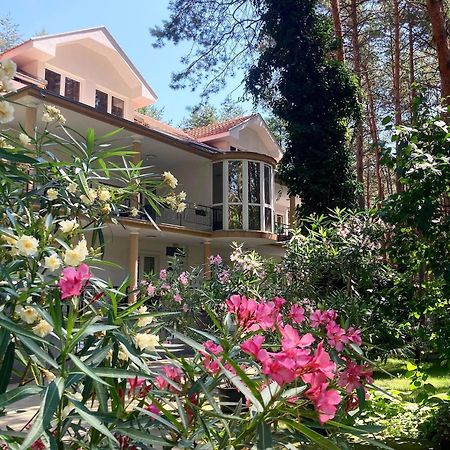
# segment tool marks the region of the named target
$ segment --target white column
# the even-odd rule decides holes
[[[243,169],[242,178],[242,184],[243,182],[242,191],[242,197],[243,219],[243,230],[249,230],[249,216],[248,205],[249,201],[248,184],[248,160],[243,160],[242,163],[242,171]]]
[[[223,228],[224,230],[228,230],[228,210],[229,188],[229,180],[228,161],[224,159],[223,164]]]
[[[129,290],[131,292],[137,289],[138,282],[138,269],[139,247],[139,233],[136,231],[131,231],[129,235],[129,275],[130,279]],[[128,297],[128,302],[133,303],[137,300],[137,293],[131,293]]]

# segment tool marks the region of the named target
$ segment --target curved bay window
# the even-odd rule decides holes
[[[260,161],[238,160],[229,160],[213,163],[213,199],[214,217],[213,230],[248,230],[273,232],[273,209],[272,198],[273,172],[271,166]]]

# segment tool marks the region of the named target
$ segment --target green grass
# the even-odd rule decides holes
[[[388,360],[386,364],[381,364],[377,367],[374,368],[374,384],[384,389],[403,391],[404,392],[409,391],[410,380],[404,376],[406,372],[406,360],[396,359],[393,358]],[[432,384],[436,389],[438,393],[446,392],[450,391],[450,371],[448,366],[441,367],[438,361],[431,362],[426,362],[421,365],[421,370],[427,372],[429,376],[426,382]],[[384,373],[382,369],[388,372],[392,377]]]

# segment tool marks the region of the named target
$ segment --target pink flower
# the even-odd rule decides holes
[[[283,329],[281,326],[280,331],[282,335],[282,349],[286,351],[287,350],[298,347],[302,348],[303,347],[307,347],[311,345],[315,340],[312,334],[308,333],[300,338],[299,333],[290,325],[286,325]]]
[[[338,385],[346,390],[347,393],[351,393],[355,389],[359,388],[362,384],[367,382],[372,383],[373,382],[372,375],[372,370],[368,367],[364,365],[358,365],[354,362],[347,358],[346,359],[346,367],[340,376],[338,381]]]
[[[279,310],[276,306],[277,305],[273,302],[265,302],[257,303],[257,306],[255,316],[255,324],[249,328],[252,331],[256,331],[260,329],[265,330],[270,329],[273,331],[275,328],[275,324],[281,322]]]
[[[150,283],[147,288],[147,292],[150,297],[153,297],[154,296],[156,292],[156,288]]]
[[[359,346],[362,344],[361,334],[361,330],[355,328],[351,326],[346,330],[346,335],[349,340],[350,341]]]
[[[261,347],[265,339],[265,337],[261,335],[255,335],[242,343],[240,346],[241,350],[248,354],[249,354],[253,356],[258,359],[260,359],[259,358],[260,353],[262,357],[261,351]]]
[[[335,321],[337,317],[337,313],[333,310],[329,310],[325,311],[316,310],[311,314],[310,319],[311,325],[313,328],[317,328],[321,325],[325,326],[331,321]]]
[[[293,322],[297,324],[301,324],[305,319],[305,314],[304,316],[305,311],[303,307],[302,307],[297,304],[295,304],[290,308],[289,317]]]
[[[209,257],[209,264],[211,265],[215,265],[217,266],[221,264],[222,262],[222,258],[218,253],[217,255]]]
[[[189,307],[187,303],[184,303],[182,307],[182,311],[185,313],[187,313],[189,311]]]
[[[238,325],[245,330],[249,330],[252,326],[256,324],[256,311],[259,305],[254,299],[248,299],[244,296],[236,295],[232,295],[226,302],[228,308],[228,312],[235,314],[237,319]]]
[[[149,405],[145,407],[146,410],[155,415],[160,415],[160,411],[158,407],[156,405],[152,404]],[[152,417],[149,419],[154,420],[156,419]]]
[[[30,447],[31,450],[45,450],[45,446],[41,440],[42,439],[39,439],[35,441]]]
[[[307,364],[304,369],[304,373],[302,376],[303,381],[312,385],[325,382],[328,379],[333,379],[335,376],[336,365],[331,359],[328,353],[324,350],[323,346],[323,342],[320,342],[317,347],[316,351],[314,355]]]
[[[136,389],[141,389],[145,381],[146,380],[142,378],[138,378],[137,376],[133,378],[129,378],[128,381],[129,386],[128,395],[133,396],[137,395],[136,394]]]
[[[63,300],[67,298],[80,295],[82,290],[86,283],[91,277],[91,275],[89,271],[89,267],[85,264],[80,264],[79,268],[69,267],[65,268],[62,272],[62,276],[59,281],[58,284],[61,294],[61,299]]]
[[[218,279],[221,284],[225,284],[229,281],[230,275],[229,276],[229,271],[225,270],[224,270],[219,274]]]
[[[286,300],[284,298],[276,296],[277,297],[274,297],[272,301],[273,301],[276,307],[279,311],[286,302]]]
[[[179,389],[172,385],[168,380],[174,381],[176,383],[181,383],[182,379],[183,373],[181,369],[173,365],[163,366],[164,376],[158,375],[155,380],[155,385],[160,389],[167,389],[175,393],[179,392]]]
[[[165,269],[161,269],[159,275],[160,280],[166,280],[167,278],[167,270]]]
[[[326,326],[327,337],[329,345],[335,348],[339,352],[343,350],[345,345],[350,341],[346,334],[345,330],[333,321],[330,321]]]
[[[172,288],[171,287],[169,284],[165,283],[164,282],[161,286],[161,290],[164,291],[168,291]]]
[[[223,352],[223,347],[215,343],[211,340],[207,340],[203,345],[206,351],[206,352],[202,353],[203,355],[203,360],[202,360],[205,370],[212,375],[216,374],[220,371],[220,367],[218,361],[210,356],[209,352],[216,356]]]
[[[336,413],[337,405],[341,402],[341,398],[338,391],[333,389],[327,390],[328,383],[323,383],[309,389],[305,394],[314,404],[319,417],[319,421],[322,425],[329,420],[333,419]]]
[[[177,292],[176,292],[173,297],[174,301],[178,303],[180,303],[184,300],[183,299],[179,293]]]
[[[273,379],[275,382],[281,386],[288,384],[295,380],[296,376],[294,368],[294,364],[293,360],[281,354],[277,354],[272,357],[267,358],[263,363],[262,373],[266,375]]]
[[[187,286],[189,284],[189,280],[187,275],[186,272],[183,272],[179,275],[178,280],[182,286]]]
[[[207,340],[203,345],[204,348],[209,352],[215,355],[217,355],[223,352],[223,349],[221,345],[217,344],[211,340]]]

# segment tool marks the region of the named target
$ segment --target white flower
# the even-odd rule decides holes
[[[66,120],[58,108],[55,107],[50,105],[44,105],[45,112],[44,113],[42,117],[42,121],[48,123],[57,122],[61,124],[65,124]]]
[[[72,249],[66,250],[64,257],[64,262],[66,265],[75,267],[82,263],[88,255],[88,251],[86,241],[87,240],[83,239]]]
[[[145,350],[154,351],[157,345],[158,347],[159,343],[159,336],[151,334],[143,333],[138,333],[135,337],[135,342],[137,347],[141,350]]]
[[[50,383],[56,378],[55,374],[50,371],[49,371],[45,369],[41,369],[41,371],[45,378],[48,383]]]
[[[132,207],[134,208],[131,208],[130,215],[133,217],[137,217],[139,215],[139,211],[136,207]]]
[[[28,307],[23,308],[19,311],[19,315],[22,321],[28,324],[32,324],[37,320],[41,317],[40,316],[37,311],[34,308],[26,306]]]
[[[51,188],[47,190],[47,196],[48,200],[53,201],[57,199],[58,195],[58,191],[56,189],[52,188]]]
[[[52,332],[53,328],[48,322],[44,320],[40,320],[36,326],[32,327],[32,329],[33,333],[42,338],[46,336]]]
[[[24,133],[20,133],[19,135],[19,139],[20,143],[24,146],[26,146],[30,145],[31,141],[30,137],[26,134]]]
[[[70,220],[63,220],[59,222],[59,227],[63,234],[64,233],[69,233],[73,231],[79,227],[79,225],[76,220],[77,219],[74,219]]]
[[[52,254],[49,256],[45,257],[44,262],[44,267],[52,272],[56,270],[60,267],[62,263],[58,255],[56,254]]]
[[[165,171],[163,174],[163,180],[167,185],[173,189],[175,189],[178,184],[178,180],[174,177],[172,173],[168,171]]]
[[[111,196],[110,192],[108,190],[104,189],[100,190],[99,189],[98,196],[99,200],[105,202],[110,200]]]
[[[180,202],[177,206],[176,212],[179,213],[181,213],[185,211],[186,207],[186,203],[184,202]]]
[[[139,317],[137,321],[137,326],[140,327],[144,327],[152,323],[154,318],[151,316],[146,316],[144,317]],[[140,314],[147,314],[148,312],[147,308],[146,306],[142,306],[136,311]]]
[[[4,79],[0,81],[2,86],[2,90],[5,92],[15,92],[16,90],[14,87],[14,86],[10,80],[5,78]]]
[[[33,256],[37,253],[39,242],[35,237],[24,235],[19,238],[15,244],[15,247],[20,255],[25,256]]]
[[[75,194],[77,191],[77,185],[75,183],[71,183],[67,188],[67,191],[72,194]]]
[[[109,214],[112,210],[111,205],[107,203],[101,208],[101,212],[104,214]]]
[[[10,59],[6,59],[0,62],[0,79],[2,80],[7,79],[11,79],[16,75],[17,65]]]
[[[185,191],[181,191],[178,195],[179,200],[182,201],[186,200],[187,195]]]
[[[8,102],[6,101],[0,100],[0,124],[4,124],[10,122],[14,119],[14,109],[12,105]]]
[[[80,198],[83,203],[87,205],[91,205],[97,197],[97,192],[93,189],[89,189],[88,191],[88,195],[81,195]]]
[[[128,361],[129,358],[127,353],[121,349],[119,349],[118,354],[118,359],[121,361]]]

